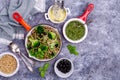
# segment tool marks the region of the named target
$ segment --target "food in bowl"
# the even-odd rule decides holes
[[[78,40],[82,38],[85,34],[85,29],[84,24],[79,21],[72,21],[68,23],[65,30],[66,35],[69,39],[74,40]]]
[[[64,8],[66,7],[61,8],[58,6],[59,7],[53,6],[52,6],[48,9],[48,13],[45,13],[45,19],[48,20],[49,20],[54,23],[58,23],[56,24],[64,22],[70,12],[70,9],[68,8]]]
[[[74,70],[74,66],[73,63],[70,59],[66,58],[61,58],[59,59],[55,62],[54,68],[55,72],[58,76],[62,78],[66,78],[70,76],[70,74],[71,76]]]
[[[16,59],[11,55],[7,54],[3,56],[0,58],[0,71],[6,74],[8,74],[12,73],[16,70],[17,66],[17,62]]]
[[[19,67],[19,63],[17,57],[12,54],[13,53],[6,52],[5,53],[1,53],[0,56],[0,75],[5,76],[3,77],[8,77],[12,76],[17,72]]]
[[[71,65],[72,66],[70,61],[66,59],[64,59],[60,61],[57,65],[58,70],[64,73],[68,73],[71,69]]]
[[[27,47],[26,45],[29,55],[31,56],[35,59],[40,60],[49,60],[55,57],[59,53],[61,45],[60,36],[57,31],[58,30],[56,30],[53,28],[47,25],[39,25],[35,27],[36,28],[32,30],[30,35],[28,35],[27,40]]]
[[[65,8],[62,9],[60,8],[56,10],[53,6],[48,13],[49,16],[52,21],[59,22],[64,21],[64,19],[65,19],[67,14]]]

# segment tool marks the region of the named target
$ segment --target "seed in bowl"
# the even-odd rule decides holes
[[[14,72],[16,70],[17,66],[17,61],[16,60],[12,55],[6,54],[7,55],[3,55],[0,59],[0,71],[6,74],[10,74]]]

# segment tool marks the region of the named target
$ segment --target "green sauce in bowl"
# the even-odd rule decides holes
[[[78,21],[73,21],[69,22],[65,30],[65,32],[68,38],[75,41],[76,40],[78,40],[82,38],[85,34],[85,29],[84,24],[83,24]]]

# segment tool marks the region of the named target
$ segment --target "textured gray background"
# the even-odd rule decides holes
[[[48,72],[47,73],[45,78],[43,79],[40,78],[39,73],[37,69],[38,67],[43,65],[45,63],[39,62],[37,62],[34,68],[34,73],[30,73],[26,68],[20,58],[20,68],[17,74],[9,78],[5,78],[1,76],[0,75],[0,80],[120,80],[120,35],[120,0],[65,0],[65,6],[71,9],[71,13],[68,17],[67,20],[70,18],[77,17],[82,14],[86,7],[88,3],[93,3],[95,6],[94,11],[89,15],[88,19],[92,19],[93,21],[92,23],[88,25],[89,32],[87,38],[81,43],[77,44],[73,44],[73,45],[77,46],[77,50],[80,52],[79,56],[75,56],[70,54],[66,47],[69,44],[71,44],[66,41],[63,36],[62,37],[63,41],[63,46],[59,56],[56,56],[58,57],[51,61],[50,60],[51,65]],[[64,79],[57,77],[53,70],[54,62],[61,57],[65,57],[69,58],[73,61],[75,69],[73,74],[68,78]],[[57,28],[60,32],[62,34],[61,31],[64,23],[58,25],[56,24],[51,23],[50,21],[46,21],[44,18],[44,13],[40,13],[33,16],[31,17],[29,21],[29,24],[33,26],[33,25],[42,24],[40,23],[48,24]],[[20,46],[20,48],[24,54],[28,54],[25,52],[24,45],[24,40],[15,40]],[[5,6],[9,4],[9,0],[0,0],[0,9],[4,6]],[[53,4],[53,0],[46,0],[46,6],[47,4],[46,11]],[[8,48],[4,46],[5,47],[1,50],[4,51],[9,50]]]

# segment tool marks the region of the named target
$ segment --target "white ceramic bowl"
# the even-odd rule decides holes
[[[14,75],[18,72],[19,68],[19,61],[17,57],[13,54],[9,52],[5,52],[0,54],[0,58],[3,56],[8,54],[12,56],[16,59],[17,63],[17,65],[16,69],[13,73],[9,74],[6,74],[0,71],[0,75],[6,77],[10,77]]]
[[[85,22],[78,18],[73,18],[69,20],[64,24],[63,29],[63,34],[66,40],[72,43],[77,43],[81,42],[87,37],[88,31],[87,24],[86,26]],[[79,21],[79,22],[84,24],[85,29],[85,33],[83,37],[78,40],[72,40],[69,38],[67,36],[65,31],[67,26],[71,21]]]
[[[45,26],[52,28],[58,35],[60,39],[60,48],[58,52],[53,58],[47,59],[39,59],[35,57],[30,55],[29,50],[28,51],[27,46],[28,36],[30,36],[32,31],[37,27],[32,28],[26,36],[25,41],[25,47],[28,54],[30,58],[32,58],[38,61],[49,61],[55,58],[55,56],[56,58],[58,54],[59,55],[60,50],[61,52],[62,44],[62,40],[60,35],[57,29],[52,27],[48,25],[42,25]],[[38,26],[38,25],[37,24],[37,26]]]
[[[68,77],[73,73],[74,69],[73,63],[70,59],[66,58],[60,58],[60,59],[56,61],[54,66],[54,70],[57,75],[58,76],[62,78],[67,78]],[[61,71],[58,70],[57,65],[61,60],[62,60],[65,59],[69,61],[70,61],[72,66],[71,65],[71,70],[67,73],[66,74],[61,72]]]
[[[51,19],[50,20],[50,16],[49,13],[53,6],[52,6],[48,9],[48,13],[45,13],[45,19],[48,20],[49,20],[54,23],[58,23],[56,24],[64,22],[66,19],[68,14],[70,14],[70,9],[69,8],[65,8],[64,6],[65,12],[66,10],[66,15],[63,21],[58,21],[60,22],[56,21],[55,21]]]

